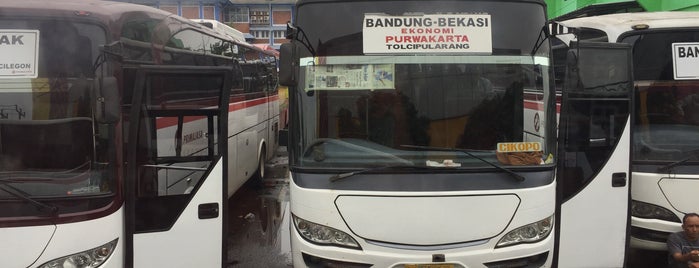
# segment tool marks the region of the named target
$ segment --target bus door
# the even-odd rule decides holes
[[[232,73],[230,68],[210,67],[159,66],[155,67],[138,67],[130,71],[136,75],[131,98],[125,130],[127,163],[127,170],[125,190],[126,216],[126,266],[131,267],[221,267],[226,261],[225,233],[226,220],[225,209],[227,197],[226,191],[227,165],[226,156],[228,98],[231,85]]]
[[[630,109],[633,84],[630,46],[624,44],[571,42],[566,61],[567,70],[563,89],[559,130],[559,160],[557,174],[557,186],[556,241],[557,248],[555,260],[559,267],[623,267],[629,222],[630,126]]]

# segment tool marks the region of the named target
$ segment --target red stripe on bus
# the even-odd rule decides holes
[[[544,110],[544,105],[541,103],[529,101],[524,101],[524,108],[533,110],[542,111]],[[556,112],[559,113],[560,113],[560,104],[558,103],[556,103]]]
[[[250,100],[231,103],[229,105],[229,112],[232,112],[259,105],[273,101],[278,100],[278,95],[274,95],[272,96]],[[156,128],[159,129],[165,128],[177,125],[177,121],[178,121],[176,117],[162,117],[156,119]],[[195,117],[187,117],[184,119],[184,123],[200,120],[206,118],[203,116],[197,116]]]

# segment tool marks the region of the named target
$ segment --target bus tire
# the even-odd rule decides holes
[[[253,182],[256,187],[261,188],[264,186],[264,182],[266,161],[266,151],[264,147],[263,147],[259,154],[258,165],[256,170],[254,174],[253,175]]]

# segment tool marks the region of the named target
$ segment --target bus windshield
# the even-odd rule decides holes
[[[544,24],[541,6],[521,3],[505,3],[488,2],[466,1],[462,2],[444,1],[414,2],[369,1],[345,3],[313,3],[300,6],[297,24],[309,40],[309,55],[300,59],[299,86],[296,95],[304,116],[297,122],[300,142],[291,142],[292,165],[311,168],[356,168],[392,165],[419,165],[470,168],[490,168],[489,164],[476,157],[498,165],[513,166],[538,166],[552,162],[554,135],[551,120],[545,119],[555,113],[551,91],[548,45],[528,33],[540,31]],[[454,16],[454,24],[480,23],[475,17],[486,16],[490,35],[485,50],[469,53],[419,50],[426,48],[415,46],[421,38],[440,40],[454,33],[455,46],[466,43],[473,47],[481,45],[477,33],[464,40],[448,27],[437,29],[413,25],[400,30],[404,33],[416,32],[409,40],[397,41],[393,47],[368,49],[372,42],[366,42],[368,18],[382,16],[384,23],[416,23],[413,18],[439,17],[441,13]],[[338,21],[327,16],[338,17],[337,13],[328,14],[328,8],[341,13],[342,20],[332,24],[318,22]],[[436,150],[448,148],[468,150],[469,154]],[[470,10],[469,13],[453,14],[450,10]],[[376,10],[391,10],[392,14],[377,14]],[[519,12],[517,5],[528,12]]]
[[[673,62],[672,45],[676,43],[694,43],[699,42],[699,30],[682,29],[681,31],[663,31],[625,36],[621,41],[634,45],[634,77],[636,81],[636,104],[634,125],[633,156],[634,162],[655,161],[677,161],[688,157],[699,148],[699,138],[696,134],[699,129],[699,81],[695,79],[675,79],[673,71]],[[698,159],[691,159],[688,161],[698,161]]]
[[[36,42],[36,47],[30,52],[38,56],[35,77],[14,77],[10,71],[0,74],[0,185],[31,198],[59,198],[109,195],[115,191],[114,176],[106,172],[108,163],[115,158],[109,155],[110,149],[100,141],[108,137],[93,120],[92,97],[91,91],[95,75],[94,64],[99,53],[97,44],[106,44],[106,34],[102,28],[96,25],[62,20],[19,20],[1,19],[2,33],[16,32],[16,42]],[[0,200],[16,199],[16,195],[0,190]],[[22,210],[0,208],[0,211],[14,211],[20,214],[7,216],[21,216]],[[64,209],[80,211],[88,208],[77,206]],[[35,41],[28,39],[31,33],[37,33]],[[6,72],[11,63],[0,64]],[[102,206],[96,202],[90,205]]]

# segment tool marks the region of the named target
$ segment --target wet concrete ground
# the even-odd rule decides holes
[[[227,237],[228,247],[228,267],[235,268],[285,268],[292,267],[289,239],[288,180],[288,159],[285,147],[281,147],[276,155],[267,165],[267,174],[263,186],[249,181],[228,200],[229,212],[229,233]],[[627,253],[626,268],[665,268],[667,260],[666,252],[656,251],[644,251],[631,249]]]
[[[638,250],[630,249],[627,255],[626,266],[628,268],[667,268],[667,251],[661,251]]]
[[[227,237],[229,262],[227,267],[246,268],[268,267],[272,268],[291,267],[291,260],[289,240],[288,186],[288,164],[285,147],[281,147],[275,157],[267,164],[266,175],[263,186],[250,181],[244,185],[228,200],[229,214],[229,233]]]

